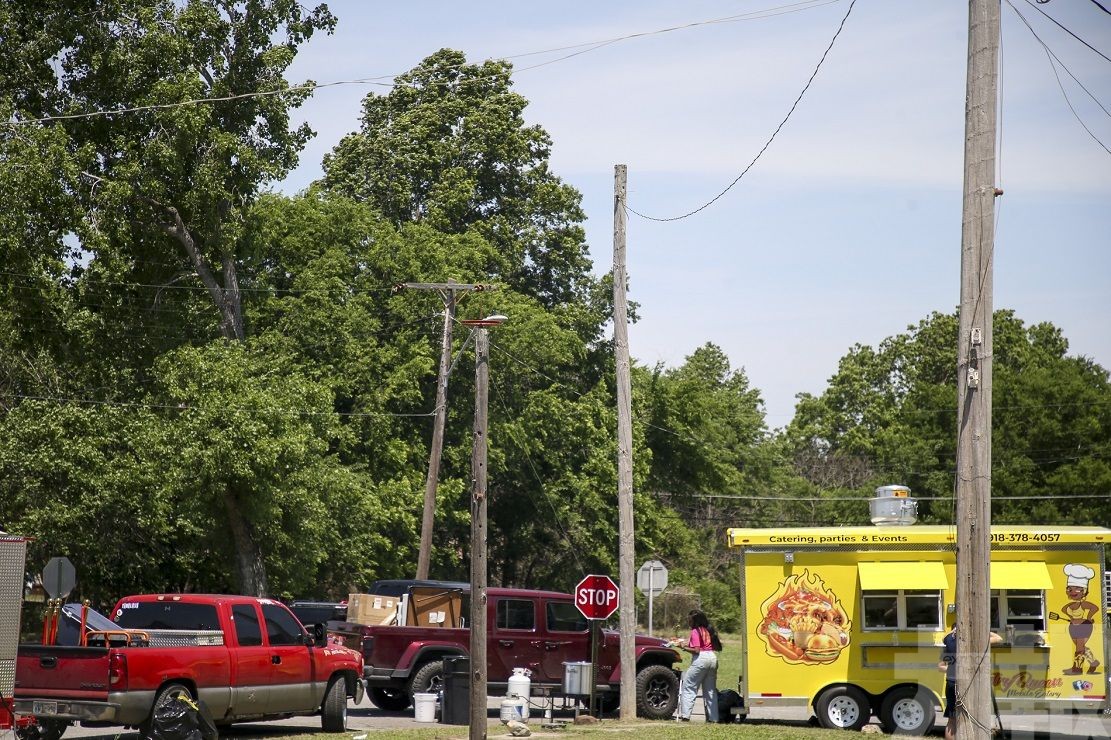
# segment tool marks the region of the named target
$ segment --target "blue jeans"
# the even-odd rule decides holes
[[[683,674],[681,686],[679,716],[689,719],[699,687],[701,687],[706,711],[706,722],[717,722],[718,718],[716,681],[717,673],[717,656],[715,652],[700,652],[690,666]]]

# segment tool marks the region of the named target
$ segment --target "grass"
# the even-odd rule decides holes
[[[612,720],[593,726],[571,726],[558,730],[544,730],[534,721],[529,724],[533,738],[582,737],[611,738],[618,740],[624,737],[635,738],[649,736],[654,740],[786,740],[846,740],[845,731],[820,729],[780,723],[748,723],[729,725],[716,725],[699,722],[680,724],[673,722],[652,722],[638,721],[625,723]],[[465,726],[440,726],[416,729],[385,728],[378,730],[362,730],[341,734],[322,734],[281,735],[281,740],[350,740],[365,733],[368,740],[375,740],[379,737],[397,738],[401,740],[466,740],[469,731]],[[492,722],[488,732],[490,738],[510,737],[508,730],[498,722]]]

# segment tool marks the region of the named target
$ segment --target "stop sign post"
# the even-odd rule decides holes
[[[590,714],[595,716],[595,667],[597,663],[597,657],[599,625],[601,621],[607,619],[615,613],[619,606],[619,589],[612,579],[605,575],[586,575],[574,589],[574,602],[579,611],[590,621],[591,627],[590,693],[589,700]]]
[[[609,576],[601,575],[587,575],[576,587],[574,591],[575,604],[579,611],[589,620],[606,620],[615,613],[619,606],[619,588]]]

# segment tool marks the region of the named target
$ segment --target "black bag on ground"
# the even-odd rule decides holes
[[[717,703],[718,711],[718,722],[723,724],[736,722],[739,716],[732,714],[731,708],[742,706],[742,699],[738,692],[733,690],[727,689],[728,690],[718,691],[718,699]]]
[[[178,694],[156,707],[148,736],[150,740],[218,740],[218,732],[208,712],[206,707],[193,701],[190,697]]]

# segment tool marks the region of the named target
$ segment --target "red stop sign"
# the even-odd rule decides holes
[[[588,575],[577,585],[574,591],[575,605],[587,619],[603,620],[611,616],[619,608],[619,588],[609,576],[601,575]]]

